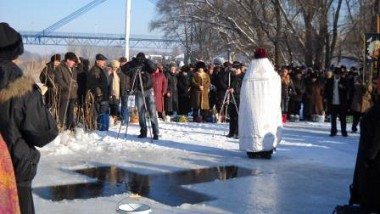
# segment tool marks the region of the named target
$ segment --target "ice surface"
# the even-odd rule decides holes
[[[79,129],[74,132],[64,132],[50,144],[40,150],[42,155],[37,174],[32,187],[42,187],[56,185],[71,184],[94,181],[93,179],[70,170],[88,168],[96,166],[115,166],[143,174],[151,174],[165,172],[174,172],[189,169],[196,169],[219,166],[234,165],[245,168],[259,170],[259,175],[237,178],[224,181],[215,180],[211,182],[189,185],[185,187],[218,199],[198,204],[183,204],[179,206],[173,207],[142,197],[130,197],[126,194],[82,200],[80,199],[55,202],[43,199],[34,194],[36,213],[42,214],[53,213],[115,213],[119,202],[124,201],[130,203],[143,203],[151,207],[153,213],[319,213],[331,213],[336,204],[347,203],[349,197],[348,186],[351,182],[357,150],[359,135],[353,134],[346,138],[341,136],[329,137],[330,123],[311,123],[307,122],[289,123],[284,124],[283,140],[271,160],[248,159],[245,153],[239,151],[238,140],[224,137],[228,132],[228,124],[192,123],[182,123],[160,122],[160,140],[151,142],[150,138],[140,139],[135,136],[139,134],[139,127],[135,124],[131,124],[128,129],[127,138],[125,138],[125,126],[122,127],[119,139],[116,139],[118,126],[111,127],[110,131],[86,133]]]

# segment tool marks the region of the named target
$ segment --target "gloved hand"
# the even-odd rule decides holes
[[[108,101],[101,101],[100,104],[100,113],[103,113],[109,111],[109,105]]]

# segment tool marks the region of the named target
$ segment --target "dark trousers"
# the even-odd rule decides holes
[[[74,123],[74,109],[75,99],[60,99],[59,110],[59,120],[62,127],[65,127],[65,130],[70,129]]]
[[[35,212],[33,199],[32,194],[32,189],[31,187],[32,181],[28,182],[17,183],[17,189],[18,193],[19,203],[21,214],[34,214]]]
[[[290,99],[289,104],[289,115],[291,114],[295,115],[299,115],[300,114],[301,104],[302,102],[301,101],[297,101],[292,99]]]
[[[358,131],[357,130],[357,127],[360,121],[360,119],[363,115],[363,113],[354,111],[352,111],[353,119],[352,128],[350,129],[354,132]]]
[[[337,127],[336,120],[339,115],[339,117],[341,128],[341,133],[343,134],[347,134],[346,127],[346,121],[347,109],[343,107],[340,105],[332,105],[331,108],[331,134],[336,134],[337,132]]]
[[[229,135],[238,135],[238,115],[237,106],[234,104],[229,104],[228,107],[228,111],[230,119],[229,124]]]

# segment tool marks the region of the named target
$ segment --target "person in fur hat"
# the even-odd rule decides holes
[[[54,140],[58,133],[58,129],[57,125],[49,111],[44,104],[42,95],[40,89],[37,85],[32,77],[25,75],[21,69],[15,64],[15,59],[23,53],[23,44],[21,35],[6,23],[0,23],[0,132],[6,143],[10,153],[15,173],[18,195],[21,213],[26,214],[32,214],[35,212],[31,188],[33,179],[37,172],[37,166],[40,158],[40,154],[36,147],[42,147]]]
[[[203,116],[206,116],[207,111],[210,109],[209,102],[209,93],[208,89],[211,83],[209,75],[207,74],[205,70],[206,69],[206,65],[203,61],[198,61],[195,66],[195,72],[191,80],[191,105],[193,109],[193,119],[198,122],[200,122],[203,120]],[[202,116],[202,120],[201,118],[200,116]],[[201,115],[198,114],[200,113]]]
[[[281,140],[282,124],[281,99],[281,80],[279,74],[275,71],[273,66],[267,57],[264,49],[259,48],[255,50],[254,58],[251,62],[244,76],[240,94],[240,103],[238,124],[239,132],[239,150],[247,152],[248,158],[271,158],[273,152],[278,144]]]

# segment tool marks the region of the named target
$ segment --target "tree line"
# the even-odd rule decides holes
[[[154,19],[150,24],[150,30],[162,30],[167,37],[174,38],[180,40],[185,50],[185,64],[200,59],[209,61],[224,53],[233,54],[235,58],[240,56],[251,57],[255,48],[260,47],[267,49],[272,54],[271,58],[276,65],[295,64],[311,67],[325,68],[330,66],[333,57],[348,56],[363,60],[364,54],[364,33],[376,32],[380,0],[244,0],[159,0],[156,5],[157,13]]]

